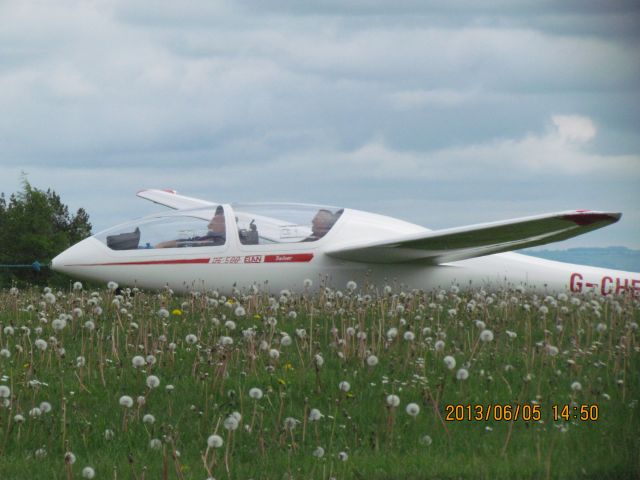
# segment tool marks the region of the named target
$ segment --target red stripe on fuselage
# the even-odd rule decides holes
[[[313,253],[304,253],[302,254],[285,254],[269,255],[265,255],[264,260],[265,263],[279,263],[302,262],[310,262],[313,258]]]
[[[184,259],[143,261],[121,262],[98,263],[86,264],[81,264],[65,265],[68,266],[123,266],[146,265],[164,265],[187,264],[208,264],[210,259],[208,258],[201,258],[197,259]]]

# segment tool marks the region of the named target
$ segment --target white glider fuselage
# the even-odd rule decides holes
[[[59,255],[52,262],[52,268],[75,277],[102,282],[114,281],[121,285],[158,289],[168,286],[176,291],[213,290],[228,294],[236,287],[242,289],[255,285],[262,291],[277,293],[284,289],[302,291],[305,280],[312,280],[314,288],[324,285],[342,289],[350,279],[362,286],[367,284],[382,288],[385,284],[428,290],[451,287],[495,289],[505,287],[522,287],[542,293],[556,293],[562,291],[585,292],[591,290],[604,295],[628,292],[640,293],[640,274],[551,261],[515,253],[477,254],[478,249],[511,250],[512,240],[488,246],[486,239],[476,240],[487,227],[460,232],[453,229],[443,236],[417,225],[389,217],[351,209],[339,210],[338,219],[325,235],[314,241],[288,241],[296,235],[300,238],[310,233],[310,228],[242,212],[242,207],[223,205],[227,226],[224,244],[214,245],[157,248],[152,243],[128,249],[115,249],[107,245],[112,237],[103,233],[87,238]],[[181,210],[149,217],[125,224],[117,232],[135,229],[140,242],[138,224],[150,231],[166,222],[170,226],[196,217],[206,221],[212,214],[211,209]],[[243,240],[247,230],[238,228],[257,218],[261,234],[273,239],[276,231],[285,240],[279,243],[261,239],[252,244]],[[466,243],[455,254],[431,249],[426,257],[424,251],[436,244],[433,239]],[[574,221],[578,214],[572,213],[563,217],[567,224],[585,226],[582,220]],[[539,239],[569,229],[564,227],[549,234],[528,236],[538,244],[547,243]],[[477,244],[475,254],[469,254],[469,242]],[[466,255],[467,259],[456,261],[444,261]],[[397,244],[388,243],[399,238],[403,240]],[[431,243],[425,247],[425,238]]]

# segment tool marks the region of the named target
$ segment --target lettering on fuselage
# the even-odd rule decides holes
[[[214,264],[247,264],[270,263],[302,263],[310,262],[313,258],[313,253],[297,253],[295,254],[256,255],[238,256],[222,256],[212,257],[209,263]]]
[[[617,294],[630,293],[634,295],[640,294],[640,279],[636,279],[617,277],[606,275],[603,276],[598,283],[589,282],[585,281],[582,274],[575,272],[570,275],[569,285],[571,292],[578,293],[590,290],[598,290],[604,296],[612,294]]]

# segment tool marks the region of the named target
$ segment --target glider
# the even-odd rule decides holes
[[[511,251],[568,239],[612,224],[620,219],[621,213],[581,210],[566,211],[440,230],[433,230],[395,218],[352,209],[303,204],[251,203],[221,204],[180,195],[173,190],[150,189],[138,192],[137,196],[173,209],[113,227],[83,240],[54,258],[51,268],[74,277],[153,289],[168,286],[177,291],[214,290],[229,294],[233,289],[253,286],[275,292],[285,289],[301,290],[307,278],[315,285],[342,287],[350,280],[376,286],[396,283],[407,287],[428,290],[456,285],[461,288],[523,288],[543,293],[594,291],[602,295],[640,293],[640,273],[548,261]]]

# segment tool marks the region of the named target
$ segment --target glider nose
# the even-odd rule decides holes
[[[51,269],[57,272],[66,273],[70,273],[70,266],[73,262],[72,259],[75,255],[73,251],[77,245],[75,245],[62,252],[51,260]]]
[[[52,270],[70,275],[78,274],[82,268],[89,265],[94,262],[98,252],[96,241],[92,236],[63,251],[52,260],[51,265]]]

